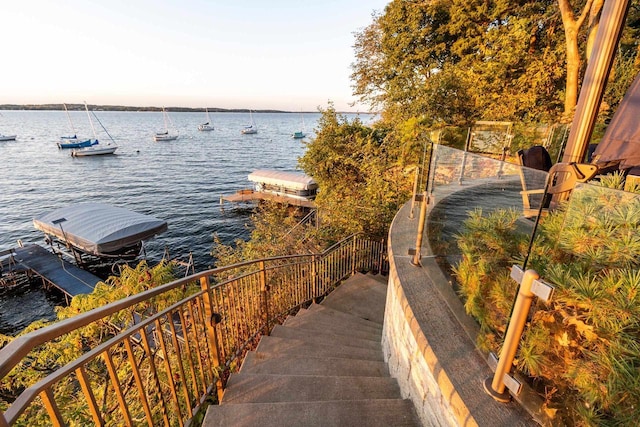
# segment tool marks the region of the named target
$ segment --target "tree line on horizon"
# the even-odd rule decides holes
[[[44,111],[51,110],[55,111],[60,110],[64,110],[64,104],[0,104],[0,110],[27,110]],[[113,111],[147,111],[158,112],[162,111],[163,107],[147,106],[100,105],[88,104],[88,108],[92,110]],[[218,112],[232,112],[249,113],[249,111],[257,113],[294,113],[291,111],[268,109],[257,110],[243,109],[228,109],[216,107],[207,107],[209,111],[213,113]],[[201,112],[206,108],[178,107],[164,107],[166,111],[173,112]],[[66,104],[67,109],[71,111],[80,110],[85,111],[85,104]]]

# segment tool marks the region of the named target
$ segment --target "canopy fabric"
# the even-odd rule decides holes
[[[99,203],[79,203],[49,212],[33,219],[35,228],[66,242],[87,253],[99,256],[103,254],[115,253],[122,249],[132,246],[167,230],[167,222],[151,216],[138,213],[125,209]]]
[[[640,166],[640,75],[639,73],[628,90],[618,107],[601,141],[597,146],[594,152],[594,159],[596,164],[601,165],[612,163],[619,162],[619,169],[626,169],[636,166]]]
[[[309,190],[316,189],[318,186],[315,180],[304,173],[267,170],[257,170],[248,175],[248,179],[253,182],[271,185],[275,185],[297,190]]]

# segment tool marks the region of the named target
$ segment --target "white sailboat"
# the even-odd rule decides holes
[[[94,113],[94,115],[98,121],[113,143],[109,143],[105,145],[100,145],[98,140],[94,125],[90,115],[86,101],[85,102],[85,108],[95,139],[95,144],[91,146],[86,147],[72,150],[71,155],[73,157],[82,157],[103,155],[114,154],[118,147],[113,139],[106,129],[102,124]]]
[[[0,141],[11,141],[16,140],[17,135],[3,135],[1,132],[0,135]],[[1,112],[0,115],[1,116],[2,116]]]
[[[162,132],[158,132],[153,136],[154,140],[158,142],[163,141],[172,141],[178,139],[178,133],[169,133],[169,127],[168,122],[171,121],[166,111],[165,107],[163,107],[162,110],[165,127],[165,130]],[[172,122],[171,124],[172,128],[173,126]]]
[[[249,109],[250,115],[250,124],[244,127],[241,131],[242,134],[257,134],[258,130],[253,118],[251,109],[250,111]]]
[[[211,121],[207,107],[206,109],[205,107],[207,122],[199,125],[198,128],[199,131],[213,131],[214,127]]]

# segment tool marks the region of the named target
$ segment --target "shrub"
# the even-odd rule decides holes
[[[569,202],[542,219],[529,264],[557,288],[554,297],[549,303],[537,302],[522,339],[515,363],[518,369],[531,377],[545,394],[548,413],[557,412],[557,422],[566,425],[636,425],[640,415],[640,261],[640,198],[632,194],[590,185],[575,190]],[[517,285],[508,278],[508,266],[524,256],[523,243],[527,237],[517,232],[517,214],[501,211],[484,217],[478,212],[473,212],[465,223],[465,229],[457,240],[464,256],[455,271],[467,312],[477,318],[482,327],[478,343],[481,348],[499,353]]]

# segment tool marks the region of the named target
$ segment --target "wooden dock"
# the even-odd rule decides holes
[[[289,205],[303,207],[311,209],[315,209],[315,204],[313,200],[296,198],[265,192],[261,192],[249,189],[243,189],[245,190],[240,190],[233,194],[221,196],[220,201],[222,205],[225,201],[234,203],[249,202],[260,200],[266,200]]]
[[[62,259],[38,245],[34,244],[14,249],[13,255],[17,268],[30,271],[42,278],[43,282],[60,290],[68,297],[72,297],[79,294],[84,294],[91,293],[94,289],[97,283],[103,281],[96,276]]]

